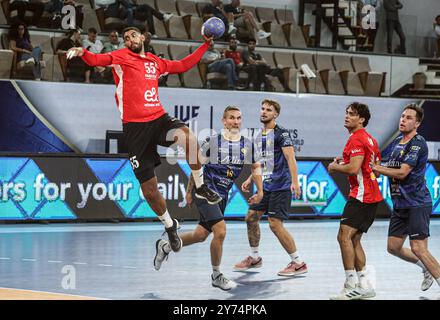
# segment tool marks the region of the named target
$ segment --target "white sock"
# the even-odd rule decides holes
[[[370,287],[367,276],[368,273],[367,272],[364,268],[362,271],[358,271],[357,274],[359,281],[359,283],[360,287],[366,289]]]
[[[229,24],[230,27],[233,27],[234,25],[233,21],[232,23],[231,21]]]
[[[257,259],[259,256],[259,247],[250,247],[251,251],[251,254],[250,254],[252,258]]]
[[[166,210],[164,214],[162,216],[158,216],[158,217],[160,220],[165,226],[165,228],[169,228],[173,226],[173,221],[170,216],[168,210]]]
[[[303,261],[300,257],[297,250],[296,252],[295,250],[295,252],[288,255],[291,257],[292,261],[298,264],[302,264],[303,262]]]
[[[357,275],[355,270],[345,270],[346,277],[346,281],[345,283],[349,285],[349,286],[354,288],[358,282],[358,280]]]
[[[214,279],[218,277],[221,273],[220,270],[220,266],[212,266],[213,274],[212,272]]]
[[[420,267],[421,269],[422,267],[422,271],[425,272],[427,270],[425,266],[424,265],[421,260],[418,260],[416,263],[416,265]]]
[[[196,187],[196,188],[200,188],[204,183],[203,176],[203,166],[201,169],[197,170],[192,170],[192,173]]]
[[[172,251],[170,244],[167,242],[163,247],[164,252],[168,254],[169,253]]]

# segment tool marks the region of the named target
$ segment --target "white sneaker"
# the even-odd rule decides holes
[[[32,57],[28,59],[25,61],[25,64],[31,64],[35,65],[35,59]]]
[[[211,275],[212,282],[212,286],[215,287],[217,287],[225,291],[228,291],[237,287],[237,284],[233,281],[226,278],[223,274],[219,274],[214,280],[213,275]]]
[[[236,33],[237,29],[234,25],[229,25],[228,32],[230,34]]]
[[[263,39],[268,37],[272,34],[267,32],[266,32],[262,30],[260,30],[257,32],[257,36],[259,39]]]
[[[359,289],[358,291],[358,287],[352,287],[348,286],[345,284],[343,289],[342,290],[338,295],[330,297],[330,300],[358,300],[362,298],[362,294],[361,293]]]
[[[361,293],[361,298],[364,299],[374,298],[376,295],[375,289],[371,287],[367,288],[363,288],[359,286],[355,289]]]
[[[434,280],[431,274],[427,270],[423,272],[423,281],[421,285],[421,290],[424,291],[428,290],[432,285],[434,281]]]
[[[173,13],[167,14],[169,13],[165,13],[164,15],[163,13],[164,22],[166,22],[171,19],[171,17],[175,16],[174,15]]]
[[[156,254],[154,258],[153,264],[155,269],[158,270],[161,268],[162,262],[166,259],[168,259],[168,254],[170,253],[166,253],[164,250],[164,246],[169,243],[168,242],[162,239],[160,239],[156,241]]]

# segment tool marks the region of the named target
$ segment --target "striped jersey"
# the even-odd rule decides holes
[[[197,64],[210,45],[204,43],[196,50],[191,54],[181,60],[173,61],[160,58],[151,53],[147,53],[143,56],[133,52],[130,49],[126,48],[103,54],[94,54],[85,49],[82,58],[89,66],[112,66],[115,83],[117,87],[115,95],[117,106],[121,114],[121,118],[124,123],[131,122],[150,122],[162,116],[165,112],[158,95],[158,81],[160,76],[170,73],[179,73],[186,72]]]
[[[371,161],[376,162],[380,160],[380,152],[376,140],[362,128],[351,134],[345,146],[343,153],[343,160],[345,164],[349,163],[351,158],[357,156],[364,156],[361,168],[357,174],[349,176],[348,178],[350,186],[350,192],[349,196],[358,200],[364,203],[376,203],[383,200],[375,174],[372,171],[369,165]]]

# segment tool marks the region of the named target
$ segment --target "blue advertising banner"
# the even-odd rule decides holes
[[[128,219],[155,218],[156,216],[145,200],[128,160],[119,158],[41,157],[0,157],[0,220],[73,220]],[[345,176],[329,174],[326,169],[329,161],[298,161],[299,180],[302,191],[302,199],[292,199],[290,216],[295,217],[337,217],[343,212],[349,185]],[[187,183],[190,170],[185,160],[177,160],[177,164],[172,164],[165,161],[156,170],[159,190],[167,201],[167,205],[172,215],[179,218],[198,219],[199,215],[195,207],[188,208],[185,201]],[[226,217],[243,217],[247,214],[249,193],[244,193],[240,190],[241,184],[249,174],[251,168],[247,168],[232,188],[225,214]],[[426,182],[433,199],[433,213],[440,216],[440,162],[429,163],[426,173]],[[377,180],[387,204],[378,216],[387,217],[391,208],[388,179],[382,177]]]

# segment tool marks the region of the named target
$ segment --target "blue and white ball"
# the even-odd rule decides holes
[[[212,37],[215,39],[221,38],[223,35],[225,31],[225,25],[221,19],[216,17],[212,17],[205,21],[202,27],[202,34],[209,38]]]

